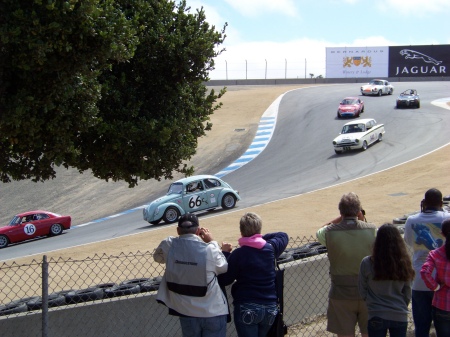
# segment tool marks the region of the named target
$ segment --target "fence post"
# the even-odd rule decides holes
[[[48,267],[47,256],[45,255],[43,256],[42,273],[42,337],[48,337]]]

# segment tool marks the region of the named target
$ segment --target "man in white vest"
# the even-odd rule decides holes
[[[171,236],[163,240],[157,248],[153,256],[156,262],[166,264],[166,269],[157,294],[157,301],[166,305],[169,309],[169,314],[179,316],[183,337],[199,336],[208,337],[226,337],[227,316],[229,312],[227,300],[225,295],[218,284],[217,275],[225,273],[228,267],[227,261],[217,242],[213,240],[211,233],[207,228],[200,228],[197,216],[188,213],[180,217],[177,229],[178,237]]]

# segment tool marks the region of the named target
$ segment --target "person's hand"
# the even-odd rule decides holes
[[[221,250],[225,252],[231,252],[232,250],[232,245],[230,243],[222,242],[222,245]]]
[[[365,216],[365,211],[363,210],[361,210],[358,214],[357,216],[358,220],[362,221],[366,221]]]
[[[200,227],[198,236],[206,243],[208,243],[213,240],[212,234],[210,233],[209,229],[205,228],[201,228]]]

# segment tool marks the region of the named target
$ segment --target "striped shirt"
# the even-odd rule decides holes
[[[429,289],[434,290],[440,285],[440,290],[435,291],[433,299],[432,305],[438,309],[450,312],[450,260],[446,259],[445,248],[445,244],[443,246],[437,249],[430,251],[427,258],[420,271],[422,278]],[[435,276],[432,272],[436,269]]]

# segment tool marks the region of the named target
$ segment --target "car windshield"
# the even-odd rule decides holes
[[[167,194],[181,194],[183,190],[183,184],[181,183],[172,183],[169,188]]]
[[[349,105],[358,104],[357,99],[345,99],[340,103],[343,105]]]
[[[21,217],[17,216],[14,216],[12,220],[9,222],[9,226],[13,226],[20,223],[21,221]]]
[[[365,131],[365,125],[363,124],[352,124],[348,125],[345,125],[343,128],[341,133],[344,134],[352,133],[363,132]]]
[[[383,82],[381,81],[370,81],[369,84],[376,85],[383,85]]]

